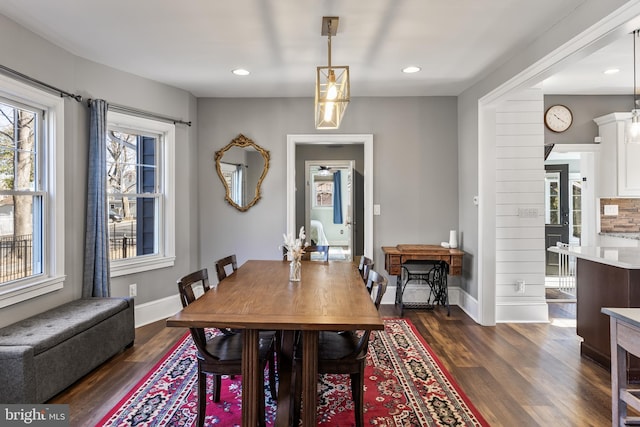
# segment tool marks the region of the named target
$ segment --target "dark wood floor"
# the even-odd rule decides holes
[[[411,320],[470,399],[492,426],[581,426],[610,426],[611,395],[610,390],[610,374],[606,369],[578,355],[580,340],[575,331],[575,304],[550,303],[550,324],[499,324],[494,327],[484,327],[477,324],[457,307],[452,307],[451,316],[446,317],[446,311],[437,308],[433,311],[405,310],[405,316]],[[91,426],[97,423],[186,331],[165,327],[162,321],[138,329],[134,346],[115,357],[64,392],[54,398],[51,403],[69,403],[72,426]],[[387,317],[398,317],[394,306],[381,306],[381,313]]]

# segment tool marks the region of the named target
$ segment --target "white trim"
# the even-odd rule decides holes
[[[537,301],[531,301],[500,303],[497,304],[496,311],[497,318],[500,319],[498,323],[549,323],[548,312],[548,306],[545,300],[539,300]]]
[[[45,110],[44,140],[45,144],[40,148],[46,151],[45,158],[47,163],[45,167],[46,175],[44,185],[46,189],[47,197],[45,201],[44,233],[47,244],[43,254],[45,264],[44,277],[34,277],[8,285],[1,286],[0,307],[4,307],[55,291],[63,288],[65,279],[65,234],[64,221],[65,217],[64,200],[64,119],[65,115],[64,98],[43,91],[34,87],[0,74],[0,95],[28,105],[35,106]]]
[[[175,263],[175,152],[175,124],[140,117],[112,111],[107,111],[107,125],[126,128],[138,131],[162,135],[162,142],[159,147],[162,165],[162,207],[159,220],[162,228],[162,235],[158,237],[160,256],[138,257],[111,261],[111,277],[117,277],[161,268],[172,267]]]
[[[315,135],[310,134],[296,135],[287,135],[287,182],[286,186],[287,198],[287,232],[296,236],[296,219],[295,212],[296,198],[295,175],[295,145],[300,144],[326,145],[335,144],[364,144],[364,255],[373,258],[373,246],[373,134]]]
[[[136,328],[158,321],[163,320],[174,315],[182,309],[179,294],[176,294],[171,296],[156,300],[141,304],[135,304],[134,308],[135,326]]]

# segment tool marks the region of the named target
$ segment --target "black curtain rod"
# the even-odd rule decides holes
[[[55,93],[57,93],[62,97],[69,97],[79,102],[83,102],[83,97],[63,90],[31,77],[5,66],[0,63],[0,71],[1,71],[9,75],[39,86]],[[183,124],[191,127],[191,121],[187,122],[182,120],[159,115],[152,113],[128,107],[115,104],[109,104],[109,109],[121,112],[144,117],[149,117],[175,124]]]
[[[23,80],[37,85],[47,89],[50,91],[58,93],[62,97],[68,97],[74,99],[78,102],[82,102],[83,99],[81,95],[73,94],[58,88],[26,75],[22,73],[0,64],[0,68],[5,74],[9,74],[10,76],[17,77]]]
[[[158,114],[136,109],[131,107],[108,103],[108,109],[114,111],[134,115],[142,117],[148,117],[175,124],[181,124],[186,125],[190,127],[193,123],[191,121],[187,122],[180,119],[173,118],[165,116],[159,115]],[[88,101],[91,102],[90,98]]]

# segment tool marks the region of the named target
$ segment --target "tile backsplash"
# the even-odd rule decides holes
[[[623,232],[636,233],[640,232],[640,198],[601,198],[599,209],[601,233],[618,233]],[[605,205],[613,206],[617,206],[618,211],[618,215],[604,215]]]

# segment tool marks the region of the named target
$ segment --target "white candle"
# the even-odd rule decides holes
[[[457,237],[457,231],[455,230],[450,230],[449,245],[450,248],[457,248],[458,244]]]

